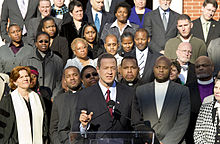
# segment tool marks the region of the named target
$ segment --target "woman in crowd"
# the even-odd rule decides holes
[[[123,57],[124,57],[125,54],[131,52],[134,47],[134,39],[132,33],[128,32],[126,32],[122,34],[121,39],[121,45],[122,49],[119,51],[119,55]]]
[[[138,25],[131,23],[130,22],[128,19],[130,15],[131,9],[130,5],[125,2],[121,2],[115,7],[115,11],[114,13],[117,19],[112,23],[106,24],[103,29],[101,36],[101,40],[104,41],[107,35],[112,34],[116,35],[117,38],[120,43],[121,41],[121,35],[125,32],[131,32],[133,35],[139,27]],[[120,51],[120,46],[119,49]]]
[[[146,7],[146,0],[134,0],[134,2],[135,6],[131,9],[131,13],[129,18],[130,22],[135,24],[139,25],[140,28],[143,28],[144,18],[145,14],[151,11],[150,9],[144,7]]]
[[[77,0],[74,0],[69,3],[69,14],[71,15],[72,19],[71,21],[62,25],[61,29],[60,36],[63,36],[67,38],[69,47],[71,46],[71,42],[76,38],[81,36],[80,35],[82,30],[82,28],[87,22],[83,20],[83,6],[81,2]]]
[[[0,144],[10,143],[15,144],[19,143],[20,144],[43,144],[47,137],[48,132],[46,112],[45,111],[45,107],[42,98],[38,94],[33,91],[29,89],[30,83],[30,79],[31,73],[28,67],[21,66],[17,66],[11,71],[10,78],[10,86],[13,91],[10,95],[4,97],[0,103],[0,108],[4,110],[9,113],[7,118],[0,117],[0,121],[6,122],[6,127],[2,128],[1,131],[4,135],[3,139],[0,139]]]
[[[94,24],[88,24],[84,25],[84,26],[82,30],[81,37],[85,39],[87,41],[88,45],[88,57],[92,59],[95,59],[96,58],[103,53],[104,50],[103,45],[99,40],[97,30]]]
[[[170,80],[171,80],[180,84],[182,84],[180,79],[179,76],[181,71],[181,67],[178,61],[176,60],[172,60],[171,67],[170,76]]]
[[[212,94],[211,96],[205,98],[201,107],[200,106],[200,110],[196,123],[196,125],[194,133],[194,140],[195,144],[215,144],[219,143],[220,137],[219,135],[220,131],[219,119],[220,107],[220,77],[217,77],[216,81],[215,79],[214,94],[214,98]]]
[[[43,32],[45,32],[49,34],[50,38],[50,46],[49,46],[52,51],[56,54],[61,57],[64,63],[66,63],[67,59],[70,58],[69,50],[68,45],[68,43],[65,37],[58,36],[58,29],[56,24],[54,20],[51,16],[48,16],[46,17],[40,21],[40,23],[38,27],[38,33]]]
[[[69,66],[75,66],[81,71],[84,66],[89,65],[93,65],[94,67],[94,61],[88,57],[88,45],[86,41],[87,40],[85,40],[81,38],[76,38],[76,40],[75,38],[71,44],[71,47],[73,52],[76,57],[72,59],[68,59],[66,64],[65,67],[65,68]]]

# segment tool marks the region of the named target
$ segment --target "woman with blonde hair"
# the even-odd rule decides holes
[[[18,143],[23,144],[27,143],[28,144],[43,144],[47,137],[48,128],[47,127],[47,120],[46,116],[45,107],[42,98],[36,93],[30,89],[30,79],[31,73],[29,68],[24,66],[17,66],[11,71],[10,78],[10,86],[12,90],[11,94],[3,97],[0,103],[0,108],[4,109],[5,111],[9,113],[8,117],[0,117],[0,121],[4,121],[6,123],[5,127],[0,129],[0,133],[4,133],[4,138],[0,139],[0,143],[11,143],[16,144]]]

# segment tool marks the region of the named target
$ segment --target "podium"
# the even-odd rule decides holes
[[[149,131],[100,131],[96,132],[87,132],[83,134],[82,134],[79,132],[70,132],[69,137],[70,144],[145,144],[145,143],[149,144],[153,144],[154,142],[155,135],[153,132]]]

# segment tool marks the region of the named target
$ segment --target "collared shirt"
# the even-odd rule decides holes
[[[117,54],[113,56],[116,58],[117,62],[117,66],[120,66],[121,64],[121,60],[122,62],[123,57],[121,57],[117,52]]]
[[[110,92],[110,99],[116,102],[116,82],[114,81],[113,85],[109,88]],[[107,97],[107,90],[108,90],[99,80],[99,85],[103,94],[105,101]]]
[[[181,81],[181,82],[185,84],[187,80],[188,70],[188,64],[184,64],[186,65],[181,66],[181,71],[179,77]]]
[[[24,46],[23,42],[17,47],[12,43],[10,43],[9,47],[10,47],[14,54],[15,54]]]
[[[160,83],[155,80],[155,97],[157,112],[158,118],[160,118],[161,113],[164,102],[166,95],[169,83],[169,80],[165,82],[161,83]]]
[[[202,15],[200,18],[202,26],[204,37],[204,38],[206,42],[209,30],[211,23],[211,21],[206,21],[203,17]]]
[[[139,50],[136,46],[136,57],[138,62],[138,66],[139,65],[141,61],[140,60],[141,57],[144,52],[144,59],[143,57],[144,61],[144,66],[146,63],[147,57],[149,49],[148,48],[148,47],[144,50],[143,51]]]
[[[169,19],[170,9],[168,7],[168,10],[164,11],[161,7],[159,7],[160,17],[161,15],[161,20],[163,20],[163,14],[165,11],[165,14],[167,21],[167,25],[169,21]]]
[[[132,27],[129,20],[127,20],[126,24],[122,29],[121,31],[118,25],[118,20],[116,19],[112,24],[110,27],[110,28],[115,27],[117,27],[119,31],[120,35],[122,35],[126,27],[127,29],[128,25],[130,27]]]
[[[93,20],[95,23],[96,12],[98,14],[99,22],[100,22],[100,26],[101,26],[102,18],[102,12],[101,11],[99,12],[95,11],[92,7],[92,12]]]

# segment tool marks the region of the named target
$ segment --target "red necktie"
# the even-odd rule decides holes
[[[110,97],[110,90],[108,88],[107,92],[106,103],[107,103],[111,100]],[[113,117],[112,112],[113,109],[108,107],[111,115],[111,117]]]

